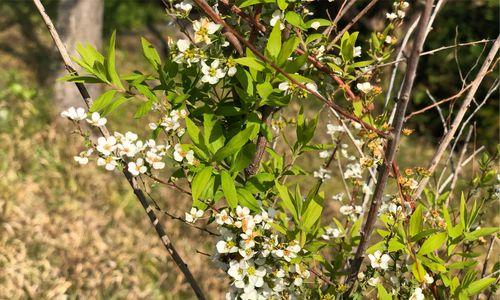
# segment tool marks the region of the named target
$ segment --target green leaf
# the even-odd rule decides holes
[[[229,173],[225,170],[224,169],[221,173],[221,179],[222,189],[224,193],[227,202],[230,207],[234,209],[238,204],[238,198],[236,188],[234,182],[234,180]]]
[[[203,114],[203,120],[205,144],[206,144],[211,153],[216,153],[216,151],[223,147],[225,142],[225,139],[223,131],[222,126],[219,120],[217,120],[214,114]]]
[[[137,110],[134,116],[134,118],[140,118],[145,115],[151,110],[153,103],[153,101],[147,101],[143,103],[142,103]]]
[[[271,58],[276,59],[278,56],[281,50],[281,31],[280,26],[281,22],[279,20],[274,26],[272,31],[269,37],[268,42],[266,46],[266,52],[268,53]]]
[[[149,41],[142,37],[141,38],[141,42],[143,53],[145,57],[153,67],[157,70],[161,68],[161,59],[158,53],[154,47]]]
[[[389,242],[388,247],[388,252],[395,252],[406,248],[406,246],[398,241],[396,238],[392,238]]]
[[[210,166],[206,166],[208,167],[205,167],[199,172],[195,175],[191,183],[191,190],[193,201],[193,207],[199,207],[201,203],[203,207],[203,203],[198,201],[200,196],[201,196],[206,189],[209,182],[212,176],[212,172],[213,168]]]
[[[278,66],[281,66],[285,64],[290,56],[295,50],[300,43],[300,39],[293,35],[288,39],[288,40],[284,42],[277,60]]]
[[[305,23],[305,27],[309,28],[313,28],[312,27],[313,24],[319,28],[319,27],[330,26],[331,24],[331,22],[329,20],[317,18],[316,19],[312,19],[308,21]]]
[[[254,5],[258,4],[267,3],[273,3],[277,0],[244,0],[239,6],[239,8],[243,8]]]
[[[413,213],[410,219],[410,226],[409,231],[411,238],[420,232],[421,233],[423,220],[422,215],[423,205],[419,204]]]
[[[202,136],[200,131],[198,127],[190,118],[186,117],[185,120],[187,131],[190,138],[192,142],[196,145],[200,145],[200,143]]]
[[[94,112],[99,111],[103,109],[107,106],[110,105],[116,92],[116,90],[108,90],[95,99],[90,107],[89,112]]]
[[[111,83],[113,83],[117,88],[124,89],[124,88],[119,77],[117,71],[116,73],[115,58],[115,47],[116,31],[113,31],[112,35],[111,35],[107,54],[106,63],[107,74]]]
[[[381,300],[392,300],[392,297],[386,290],[383,286],[382,284],[378,284],[377,288],[378,292],[378,299]]]
[[[237,188],[237,192],[239,197],[239,201],[238,201],[242,206],[247,207],[253,211],[258,212],[260,212],[260,209],[258,201],[255,198],[250,192],[243,188]]]
[[[483,278],[478,280],[471,283],[465,290],[468,296],[472,296],[477,294],[481,292],[483,290],[487,288],[496,281],[496,278]]]
[[[422,245],[419,251],[418,252],[419,255],[425,255],[430,253],[440,248],[442,244],[446,241],[447,235],[445,232],[441,232],[443,233],[438,233],[430,236]]]
[[[247,125],[246,130],[241,131],[231,138],[227,144],[215,153],[214,157],[216,161],[220,161],[233,154],[239,151],[247,142],[252,133],[255,129],[253,125]]]
[[[307,207],[302,215],[302,219],[301,224],[303,228],[307,231],[309,231],[314,224],[319,220],[322,213],[323,207],[323,197],[322,197],[318,195],[312,199],[308,204]]]
[[[301,16],[297,13],[293,11],[288,11],[285,16],[285,20],[292,25],[301,29],[307,29],[303,20]]]
[[[475,240],[479,238],[480,237],[493,234],[498,232],[500,228],[496,227],[487,227],[485,228],[481,228],[469,233],[465,233],[465,239],[470,240]]]
[[[264,70],[265,66],[264,63],[257,59],[253,57],[240,57],[242,58],[238,58],[234,59],[235,62],[240,65],[246,66],[255,70],[260,71]]]
[[[295,221],[298,223],[299,219],[298,217],[298,213],[294,205],[290,195],[286,186],[282,185],[276,181],[275,185],[279,195],[282,201],[281,203],[283,207],[291,213]]]
[[[465,230],[468,230],[467,223],[467,216],[466,203],[463,191],[461,194],[460,209],[460,220],[462,225]]]
[[[273,92],[273,88],[270,82],[269,81],[265,81],[265,82],[258,84],[257,84],[256,88],[259,95],[263,100],[266,100],[271,93]]]

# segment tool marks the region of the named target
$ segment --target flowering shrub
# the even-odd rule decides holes
[[[185,37],[169,41],[169,52],[161,56],[145,38],[141,40],[143,54],[150,66],[150,71],[119,75],[115,67],[115,37],[113,33],[106,56],[89,45],[77,47],[80,57],[74,59],[88,74],[65,77],[70,82],[107,85],[108,89],[94,101],[87,112],[82,108],[70,108],[61,114],[75,124],[76,131],[84,137],[86,149],[74,158],[81,165],[92,161],[110,171],[117,169],[140,179],[145,186],[158,182],[192,195],[192,208],[182,220],[193,224],[202,219],[217,225],[219,236],[214,242],[213,260],[226,272],[230,282],[227,298],[250,299],[359,298],[376,296],[381,299],[468,298],[487,290],[497,279],[496,270],[487,275],[487,259],[481,274],[475,267],[486,237],[497,233],[497,227],[485,227],[484,210],[498,201],[498,184],[494,164],[496,156],[482,155],[479,172],[473,176],[469,189],[457,194],[452,188],[434,186],[420,193],[435,169],[416,166],[400,171],[394,156],[401,133],[408,136],[412,131],[401,127],[416,68],[420,52],[418,44],[423,43],[433,1],[428,1],[423,14],[398,105],[382,106],[376,98],[383,93],[380,70],[389,60],[398,40],[396,31],[403,23],[409,3],[397,0],[385,14],[385,28],[379,32],[367,33],[349,32],[348,28],[333,35],[337,25],[334,20],[316,18],[307,1],[224,1],[186,1],[167,4],[167,12],[174,18],[192,24],[192,33],[179,22]],[[150,119],[148,137],[131,132],[112,134],[95,140],[85,124],[102,129],[107,123],[106,116],[119,106],[134,107],[129,103],[139,103],[134,117]],[[323,162],[312,169],[299,166],[298,159],[316,154]],[[321,188],[335,180],[345,189],[333,195],[325,195]],[[332,221],[322,218],[331,202],[341,203]],[[317,100],[329,114],[314,113],[311,108]],[[329,136],[321,143],[315,142],[323,130]],[[167,166],[173,171],[167,180],[161,179]],[[325,128],[318,128],[320,116],[327,118]],[[370,240],[375,220],[381,225]],[[459,210],[449,204],[454,198],[459,200]],[[331,171],[334,161],[338,165],[339,173]],[[193,20],[195,9],[203,15]],[[181,184],[189,184],[190,191],[182,189]]]

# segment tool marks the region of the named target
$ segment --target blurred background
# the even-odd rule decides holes
[[[72,84],[56,81],[65,72],[44,25],[30,0],[2,0],[0,6],[0,299],[34,298],[38,299],[79,298],[132,299],[191,299],[193,295],[162,247],[138,203],[123,178],[101,170],[94,166],[78,167],[72,157],[82,150],[79,138],[70,134],[68,123],[60,120],[59,113],[71,105],[81,106],[80,98]],[[102,49],[112,31],[117,30],[117,65],[121,74],[145,67],[140,48],[140,35],[154,43],[161,53],[165,53],[168,38],[177,36],[171,19],[166,15],[159,0],[48,0],[43,2],[70,50],[74,48],[76,42],[88,42]],[[479,44],[453,48],[422,57],[409,111],[417,110],[432,103],[431,96],[437,101],[452,96],[461,90],[464,80],[468,82],[474,78],[477,59],[486,55],[489,44]],[[497,0],[448,0],[438,15],[424,50],[486,39],[495,39],[498,34],[499,5]],[[206,291],[215,299],[219,299],[226,287],[223,277],[211,263],[210,259],[196,251],[211,253],[210,239],[180,222],[165,219],[165,225],[170,232],[181,255],[187,260]],[[443,132],[443,125],[437,110],[433,109],[410,120],[406,127],[416,130],[413,135],[404,139],[400,158],[400,166],[425,166]],[[489,95],[486,103],[470,124],[475,124],[472,140],[476,148],[484,144],[491,153],[496,150],[499,131],[499,110],[498,89],[491,89],[498,74],[497,69],[484,80],[476,96],[477,104]],[[393,1],[380,1],[367,16],[352,29],[366,32],[378,30]],[[190,200],[178,193],[163,189],[155,191],[161,205],[176,215],[182,215],[190,206]],[[147,119],[131,125],[123,123],[133,110],[122,108],[110,117],[112,130],[144,130]],[[319,14],[327,10],[335,13],[341,1],[320,1],[315,5]],[[345,16],[340,25],[347,23],[369,1],[358,1]],[[327,197],[339,192],[339,184],[334,182],[325,186]],[[459,184],[465,185],[475,169],[471,163],[464,178]],[[409,24],[417,12],[410,9],[407,18]],[[391,69],[386,67],[382,78],[389,78]],[[442,112],[446,117],[451,106],[443,105]],[[401,39],[408,25],[404,25],[399,35]],[[96,96],[100,91],[96,86],[91,92]],[[494,210],[491,222],[498,224]],[[383,94],[379,99],[381,106],[385,100]],[[378,83],[385,88],[388,80]],[[367,41],[367,36],[361,36],[360,41]],[[310,103],[311,108],[320,104]],[[399,74],[396,83],[401,81]]]

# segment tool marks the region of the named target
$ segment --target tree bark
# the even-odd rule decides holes
[[[103,0],[60,0],[58,7],[58,13],[56,26],[59,33],[71,56],[77,55],[76,48],[77,43],[88,43],[100,50],[102,43],[102,34],[104,5]],[[66,109],[71,106],[77,106],[81,105],[81,96],[75,85],[68,84],[57,80],[54,85],[54,99],[55,103],[59,109]],[[94,98],[100,94],[101,88],[100,86],[95,85],[87,87],[91,97]],[[62,66],[57,69],[56,75],[58,78],[68,75],[66,69]]]

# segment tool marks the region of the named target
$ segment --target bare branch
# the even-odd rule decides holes
[[[361,231],[361,239],[354,258],[352,262],[350,273],[348,277],[348,281],[354,281],[359,271],[364,257],[364,253],[375,224],[382,197],[383,195],[396,153],[399,142],[407,105],[409,101],[415,78],[420,55],[422,51],[426,35],[426,30],[428,26],[433,4],[433,0],[427,0],[424,11],[420,20],[414,45],[411,53],[405,78],[402,87],[401,97],[398,101],[392,131],[392,138],[388,141],[386,149],[384,162],[378,167],[378,178],[374,193],[368,213],[365,219],[365,223]]]
[[[438,165],[446,149],[453,138],[469,107],[483,79],[487,73],[488,69],[495,58],[500,46],[500,36],[498,36],[489,53],[471,86],[467,95],[446,135],[442,138],[438,148],[435,153],[428,168],[429,173],[432,174]],[[418,199],[429,180],[429,177],[422,179],[417,190],[414,195],[414,199]]]
[[[139,187],[136,178],[129,173],[125,168],[123,173],[132,188],[134,193],[143,207],[162,242],[176,264],[184,275],[186,280],[190,284],[198,299],[205,299],[204,294],[189,269],[187,265],[179,255],[164,228],[159,221],[153,209],[149,204],[144,193]],[[47,14],[40,0],[33,0],[33,1],[45,23],[54,41],[66,68],[70,74],[77,75],[77,73],[72,66],[71,60],[66,49],[59,36],[50,18]],[[92,101],[84,84],[82,83],[76,83],[77,86],[87,106],[91,105]],[[103,136],[109,136],[109,132],[105,126],[99,128]]]

